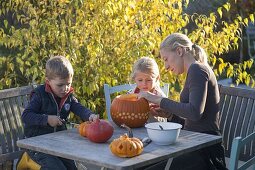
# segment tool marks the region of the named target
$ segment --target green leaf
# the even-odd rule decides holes
[[[251,68],[253,63],[253,60],[252,59],[247,61],[246,60],[248,68]]]
[[[218,67],[219,71],[219,74],[222,74],[224,68],[224,64],[222,63],[220,64],[219,65],[219,69]]]
[[[230,10],[230,3],[227,3],[222,6],[228,11]]]
[[[217,59],[221,62],[219,63],[224,63],[223,59],[221,58]]]
[[[244,20],[245,25],[247,26],[249,21],[248,20],[246,17]]]
[[[250,76],[247,76],[245,79],[245,83],[248,87],[250,84],[250,80],[251,82]]]
[[[243,67],[244,70],[246,70],[247,66],[247,62],[244,62]]]
[[[4,25],[6,29],[8,25],[8,21],[6,20],[4,20]]]
[[[254,24],[254,14],[250,14],[249,17],[252,23],[253,22]]]
[[[219,7],[217,10],[217,11],[220,16],[221,19],[222,17],[222,7]]]
[[[240,21],[242,21],[242,17],[241,16],[237,16],[237,19]]]

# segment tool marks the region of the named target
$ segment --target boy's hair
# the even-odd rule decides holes
[[[147,57],[143,57],[139,59],[138,59],[133,66],[132,72],[131,74],[131,78],[133,82],[134,80],[137,72],[140,72],[151,75],[154,79],[155,78],[159,77],[159,69],[157,64],[155,60],[151,58]]]
[[[63,56],[53,56],[55,57],[51,57],[46,63],[46,77],[49,79],[54,79],[56,77],[60,77],[58,78],[65,79],[70,77],[74,77],[73,76],[74,73],[73,68],[69,60]]]

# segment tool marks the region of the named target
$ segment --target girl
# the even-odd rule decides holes
[[[147,57],[142,57],[134,63],[131,75],[131,80],[135,82],[137,86],[128,93],[139,93],[142,91],[146,91],[162,97],[166,97],[166,96],[163,92],[160,87],[160,81],[159,83],[160,78],[159,69],[157,64],[155,60],[151,58]],[[153,116],[149,113],[149,122],[158,121],[165,121],[168,119],[161,117],[157,116]],[[159,106],[151,103],[150,104],[150,108],[155,108]]]

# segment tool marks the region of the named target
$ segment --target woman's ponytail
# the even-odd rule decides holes
[[[193,57],[194,55],[195,60],[205,64],[208,64],[207,59],[207,55],[202,47],[198,46],[200,45],[193,44],[192,47],[192,51],[191,49],[192,53]]]

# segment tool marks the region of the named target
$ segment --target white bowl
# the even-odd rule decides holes
[[[179,135],[180,131],[180,130],[182,127],[182,125],[177,123],[169,122],[152,122],[154,123],[149,123],[145,125],[149,137],[152,141],[153,142],[159,145],[169,145],[175,143]],[[161,130],[160,126],[163,127],[163,130]]]

